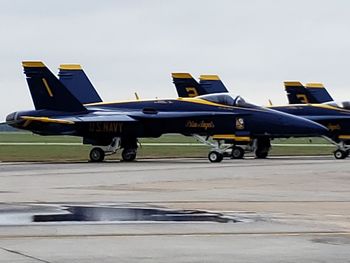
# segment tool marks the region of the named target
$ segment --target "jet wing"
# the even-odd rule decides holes
[[[35,121],[49,123],[68,124],[72,124],[84,122],[133,122],[137,121],[137,120],[127,115],[123,114],[117,114],[115,115],[97,115],[75,116],[68,116],[46,117],[25,116],[21,116],[21,119],[31,121]]]
[[[68,124],[72,124],[86,122],[134,122],[142,120],[151,119],[163,119],[180,118],[203,117],[201,118],[210,117],[239,116],[248,115],[230,112],[194,111],[196,112],[162,112],[146,113],[139,111],[137,112],[125,112],[117,114],[92,114],[73,116],[62,116],[48,117],[26,116],[21,116],[20,118],[27,121],[34,121],[47,123]]]

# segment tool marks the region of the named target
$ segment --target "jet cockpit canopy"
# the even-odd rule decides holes
[[[348,110],[350,110],[350,101],[346,101],[338,102],[330,101],[332,102],[328,102],[324,104],[328,105],[341,108]]]
[[[197,98],[205,100],[211,102],[224,105],[227,106],[239,107],[252,108],[258,108],[260,107],[246,102],[241,96],[237,96],[229,93],[213,93],[215,94],[210,94],[202,95],[195,98]]]

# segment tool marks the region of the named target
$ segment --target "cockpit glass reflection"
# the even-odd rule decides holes
[[[235,95],[225,93],[225,94],[219,93],[221,94],[210,94],[199,96],[197,98],[205,100],[211,102],[228,106],[242,107],[249,108],[257,108],[258,106],[248,103],[240,96],[233,96]]]

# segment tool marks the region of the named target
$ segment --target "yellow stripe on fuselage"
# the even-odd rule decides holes
[[[197,98],[179,98],[175,99],[160,99],[156,100],[152,99],[140,100],[127,100],[123,101],[105,102],[101,102],[84,104],[84,106],[99,106],[115,104],[119,104],[137,102],[135,103],[147,102],[156,101],[154,102],[161,101],[173,101],[175,100],[188,102],[193,103],[208,105],[220,107],[232,108],[235,106],[230,106],[212,102],[205,100]]]
[[[344,140],[350,140],[350,135],[339,135],[338,138]]]
[[[244,108],[246,107],[232,106],[226,105],[212,102],[198,98],[185,98],[179,97],[181,98],[173,99],[159,99],[153,100],[155,99],[137,100],[127,100],[123,101],[105,102],[101,102],[84,104],[84,106],[90,107],[97,106],[104,106],[121,104],[126,103],[133,103],[152,102],[173,101],[177,100],[178,101],[182,101],[190,103],[194,103],[199,104],[212,106],[229,109],[243,109],[256,112],[264,112],[267,110],[263,107],[259,108],[248,108],[250,107]]]
[[[324,104],[292,104],[288,105],[280,105],[266,106],[266,108],[270,108],[272,109],[280,107],[289,108],[304,107],[306,106],[311,107],[322,108],[332,110],[340,111],[346,113],[350,113],[350,110],[344,109],[330,105]]]

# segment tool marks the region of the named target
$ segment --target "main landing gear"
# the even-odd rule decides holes
[[[227,147],[225,151],[221,150],[215,149],[209,152],[208,157],[209,161],[212,162],[220,162],[222,161],[224,157],[229,157],[232,159],[243,159],[245,152],[245,151],[242,147],[236,146],[230,146],[228,149]]]
[[[137,155],[137,150],[138,146],[137,143],[137,139],[128,139],[114,138],[111,143],[111,144],[105,147],[96,147],[92,148],[89,155],[91,163],[92,162],[101,162],[104,160],[105,156],[115,154],[119,149],[123,149],[121,154],[122,160],[126,162],[130,162],[135,160]]]
[[[220,162],[222,161],[224,157],[228,157],[231,159],[243,159],[245,152],[245,151],[242,147],[233,145],[229,145],[229,146],[220,147],[216,147],[211,150],[208,155],[208,158],[210,162]]]
[[[267,158],[268,154],[271,147],[270,138],[266,137],[259,138],[255,139],[250,143],[245,145],[240,146],[233,144],[225,144],[225,140],[217,140],[216,143],[210,142],[208,137],[204,137],[197,135],[193,135],[197,140],[211,147],[212,148],[208,155],[208,160],[211,162],[221,162],[225,157],[229,157],[231,159],[243,159],[246,152],[254,152],[257,159],[258,158]]]
[[[346,144],[345,143],[344,141],[340,141],[339,143],[328,137],[323,136],[324,140],[325,139],[337,147],[337,150],[334,151],[333,154],[336,160],[337,159],[344,159],[348,157],[350,153],[350,146]]]
[[[271,147],[271,143],[269,138],[265,137],[261,138],[258,138],[254,143],[256,144],[255,151],[255,155],[257,159],[265,159],[268,155],[269,151]]]

